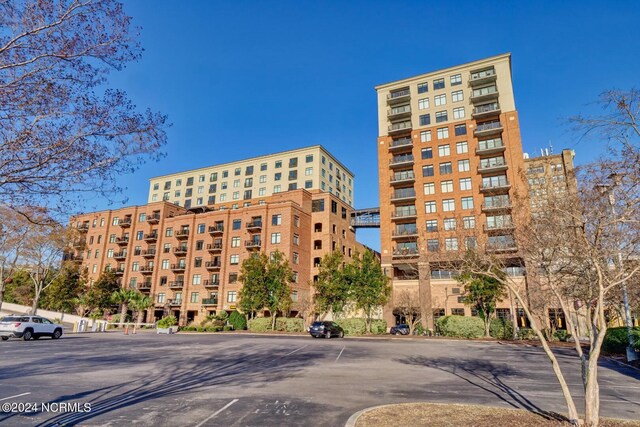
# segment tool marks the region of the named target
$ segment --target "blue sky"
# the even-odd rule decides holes
[[[121,178],[120,184],[126,186],[127,205],[146,203],[148,177],[321,143],[355,173],[355,206],[360,208],[378,206],[376,141],[377,135],[375,85],[506,52],[512,52],[513,82],[525,152],[534,153],[551,143],[556,151],[566,147],[576,149],[578,165],[595,159],[602,150],[597,142],[579,142],[565,120],[574,113],[595,111],[594,101],[603,90],[613,88],[628,89],[639,84],[640,67],[640,1],[597,2],[593,1],[572,2],[384,1],[317,2],[303,1],[153,1],[126,1],[125,10],[142,29],[143,59],[111,77],[111,85],[125,90],[140,108],[150,107],[168,114],[171,124],[166,158]],[[379,248],[377,231],[358,232],[360,241]],[[103,202],[92,200],[86,209],[109,208]]]

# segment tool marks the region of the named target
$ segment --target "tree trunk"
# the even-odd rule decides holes
[[[272,314],[272,331],[275,331],[276,319],[277,313],[273,313],[275,314]]]
[[[38,305],[40,297],[41,291],[38,289],[36,289],[32,305],[31,314],[32,315],[36,315],[37,313]]]
[[[4,277],[0,277],[0,310],[1,310],[4,299],[4,296],[6,285]]]
[[[124,323],[128,307],[126,302],[123,302],[121,306],[121,310],[119,322],[119,327],[122,328]]]
[[[142,323],[144,312],[144,310],[139,310],[137,314],[137,325],[139,328],[141,323]]]
[[[485,336],[487,338],[491,338],[490,331],[491,318],[487,316],[484,320]]]

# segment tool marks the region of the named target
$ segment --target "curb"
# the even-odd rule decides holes
[[[345,425],[345,427],[355,427],[356,424],[359,417],[365,413],[380,408],[395,406],[400,405],[398,404],[387,404],[383,405],[380,405],[367,408],[364,409],[357,412],[350,416]]]

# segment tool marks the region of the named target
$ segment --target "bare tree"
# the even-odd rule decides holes
[[[11,280],[11,278],[14,273],[22,252],[24,241],[29,229],[28,224],[22,216],[18,215],[10,209],[0,206],[0,310],[4,299],[4,295],[7,282]]]
[[[413,335],[415,329],[420,324],[422,319],[420,307],[420,301],[418,291],[414,291],[407,289],[405,289],[400,291],[394,299],[394,311],[395,311],[404,317],[406,323],[409,327],[409,334]]]
[[[139,113],[123,91],[105,88],[109,72],[123,69],[126,64],[139,59],[142,50],[137,39],[137,29],[131,29],[131,18],[125,15],[121,4],[113,0],[63,0],[55,2],[0,0],[0,85],[0,197],[6,205],[28,216],[27,206],[46,206],[67,214],[71,202],[79,201],[79,192],[96,193],[110,199],[121,190],[115,185],[115,176],[135,170],[147,157],[157,158],[160,147],[165,143],[165,116],[149,110]]]

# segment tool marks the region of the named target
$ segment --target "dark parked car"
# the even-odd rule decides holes
[[[319,321],[313,323],[309,329],[309,333],[315,338],[323,337],[328,338],[334,337],[336,336],[340,338],[344,338],[344,332],[342,328],[334,322],[328,321]]]
[[[409,325],[405,324],[399,324],[390,328],[390,334],[395,335],[408,335],[410,331]]]

